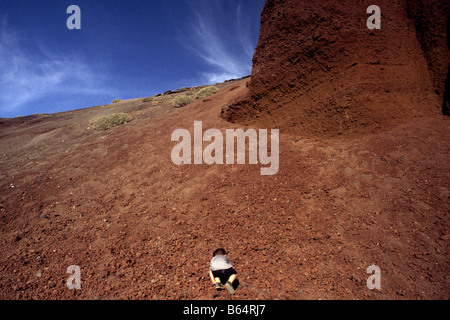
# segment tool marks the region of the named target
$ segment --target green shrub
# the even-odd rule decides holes
[[[96,130],[103,131],[129,122],[132,121],[132,117],[130,115],[123,113],[115,113],[113,114],[97,117],[91,120],[91,126]]]
[[[173,102],[175,108],[180,108],[185,106],[191,103],[192,103],[192,99],[189,97],[185,95],[183,95],[175,98]]]
[[[218,92],[218,89],[214,86],[210,86],[202,89],[197,93],[196,98],[197,99],[202,99],[214,94]]]
[[[122,99],[116,99],[112,101],[113,104],[116,103],[122,102]]]
[[[142,101],[144,103],[153,102],[153,97],[146,97],[148,98],[143,98]]]

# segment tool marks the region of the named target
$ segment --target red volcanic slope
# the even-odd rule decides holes
[[[178,94],[195,94],[197,89],[181,89],[175,93],[63,113],[0,120],[0,299],[230,299],[226,292],[217,293],[209,281],[208,268],[212,250],[225,246],[239,274],[240,284],[233,299],[449,299],[450,179],[450,121],[441,112],[445,73],[439,66],[448,64],[448,53],[441,45],[446,42],[444,11],[447,5],[444,1],[376,1],[383,11],[382,30],[369,31],[365,26],[367,1],[292,1],[269,0],[262,14],[261,37],[256,51],[252,78],[219,84],[219,93],[176,110],[170,101]],[[260,165],[174,165],[171,160],[171,133],[180,127],[192,131],[196,120],[202,121],[203,130],[259,127],[280,129],[280,170],[275,176],[260,176]],[[92,131],[89,122],[95,116],[119,111],[131,114],[134,121],[105,132]],[[374,264],[381,268],[381,290],[368,290],[366,268]],[[81,290],[68,290],[66,268],[75,264],[81,268]]]
[[[450,59],[446,41],[446,28],[448,8],[448,1],[378,1],[382,14],[382,30],[369,30],[366,25],[366,9],[373,2],[356,0],[342,1],[318,1],[268,0],[263,12],[260,39],[256,50],[249,95],[247,99],[229,108],[224,117],[232,122],[250,123],[277,128],[296,134],[319,135],[351,135],[376,131],[389,128],[420,116],[441,113],[444,93],[444,84]]]

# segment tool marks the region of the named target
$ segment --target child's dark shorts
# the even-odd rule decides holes
[[[226,269],[220,270],[212,271],[213,276],[216,278],[218,277],[223,285],[224,284],[228,281],[228,280],[230,276],[237,273],[234,268],[228,268],[230,269]]]

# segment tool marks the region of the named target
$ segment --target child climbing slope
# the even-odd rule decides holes
[[[230,294],[234,294],[235,292],[233,284],[237,276],[237,272],[236,272],[230,259],[225,255],[227,254],[225,250],[221,248],[214,251],[212,259],[210,263],[210,272],[209,272],[212,283],[215,284],[217,290],[223,290],[224,286]]]

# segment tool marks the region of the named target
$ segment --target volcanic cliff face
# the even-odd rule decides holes
[[[448,75],[450,70],[450,60],[449,51],[450,45],[448,36],[450,32],[450,26],[449,1],[407,0],[407,11],[415,26],[418,40],[420,43],[425,57],[427,61],[435,92],[443,101],[443,113],[448,115],[449,92],[450,88]]]
[[[262,13],[260,38],[253,60],[253,70],[248,99],[232,106],[224,113],[224,117],[233,122],[254,123],[258,125],[281,129],[294,134],[321,135],[334,135],[372,132],[388,128],[415,117],[441,112],[449,55],[447,46],[446,29],[448,6],[446,0],[428,1],[414,0],[378,1],[377,5],[381,8],[381,29],[369,30],[367,26],[367,9],[373,1],[350,0],[344,1],[324,1],[268,0]]]

